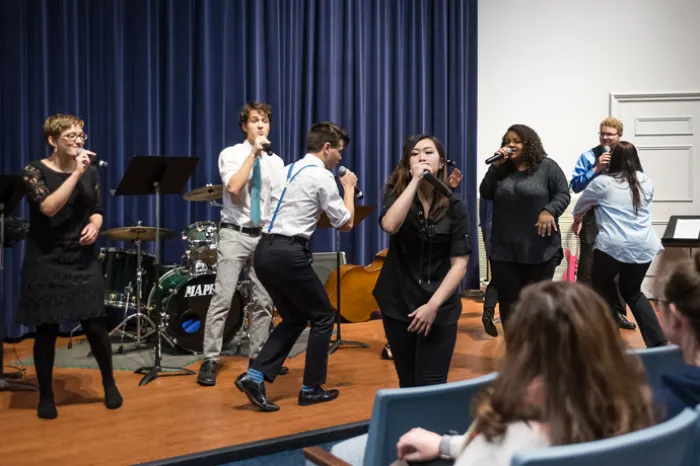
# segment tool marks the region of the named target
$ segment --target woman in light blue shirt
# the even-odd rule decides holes
[[[592,271],[592,286],[609,304],[613,310],[617,297],[614,278],[619,274],[619,288],[622,296],[634,315],[645,343],[649,347],[663,345],[667,341],[652,307],[641,291],[641,284],[654,257],[663,250],[660,240],[652,228],[651,219],[651,205],[653,197],[653,187],[651,179],[643,173],[635,145],[622,141],[613,149],[608,172],[593,179],[581,195],[574,208],[574,222],[572,230],[579,232],[583,215],[593,207],[599,232],[595,242]]]

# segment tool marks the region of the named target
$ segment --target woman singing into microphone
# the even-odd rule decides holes
[[[425,170],[444,183],[447,179],[445,152],[438,139],[431,135],[410,136],[404,144],[402,159],[387,181],[379,224],[390,236],[389,250],[373,293],[381,310],[383,322],[401,387],[432,385],[446,382],[457,333],[457,324],[462,310],[461,301],[456,291],[467,270],[468,256],[471,252],[470,227],[465,205],[456,194],[445,196],[424,179]]]
[[[87,136],[83,132],[84,121],[72,115],[58,114],[48,118],[43,125],[44,138],[53,151],[48,158],[31,162],[22,172],[29,200],[30,226],[22,272],[22,287],[18,320],[21,324],[37,326],[33,353],[40,392],[37,416],[47,419],[57,418],[52,385],[52,376],[55,354],[55,345],[60,322],[79,320],[101,371],[107,409],[117,409],[123,404],[113,377],[111,344],[104,319],[104,283],[94,244],[103,221],[98,170],[91,166],[90,152],[82,149]]]
[[[498,153],[504,157],[493,162],[481,183],[480,192],[482,198],[492,201],[491,259],[492,279],[497,290],[501,321],[505,329],[513,305],[522,289],[530,283],[552,279],[555,270],[563,257],[560,234],[557,221],[569,204],[570,196],[566,177],[557,163],[547,157],[540,138],[535,131],[524,125],[512,125],[504,136]]]

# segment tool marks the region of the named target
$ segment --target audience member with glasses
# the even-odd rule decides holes
[[[607,171],[610,163],[612,149],[618,144],[623,133],[623,125],[621,121],[612,117],[607,117],[599,124],[599,145],[584,152],[580,155],[573,172],[570,183],[570,187],[574,193],[581,193],[596,176]],[[592,281],[591,274],[593,259],[593,246],[598,233],[595,216],[592,209],[583,217],[581,230],[579,235],[580,241],[577,275],[577,281],[590,285]],[[620,328],[631,330],[636,328],[635,324],[626,319],[626,308],[618,292],[618,300],[615,306],[616,316]]]
[[[82,130],[85,123],[75,115],[57,114],[47,118],[43,126],[44,138],[52,151],[48,158],[33,161],[24,168],[21,174],[27,191],[30,213],[30,226],[23,266],[20,305],[18,320],[21,324],[37,326],[33,353],[40,392],[38,416],[45,419],[57,418],[52,382],[56,340],[61,322],[79,320],[101,371],[107,409],[118,409],[122,404],[122,398],[115,384],[112,365],[112,350],[104,316],[104,284],[95,243],[103,222],[99,175],[90,158],[95,153],[83,149],[87,136]]]
[[[661,325],[670,342],[679,346],[683,353],[685,364],[667,367],[666,372],[662,373],[660,387],[655,387],[654,400],[662,416],[669,419],[677,415],[686,407],[694,408],[700,404],[700,252],[696,252],[693,257],[675,264],[663,280],[663,299],[659,299],[657,308],[659,312]]]

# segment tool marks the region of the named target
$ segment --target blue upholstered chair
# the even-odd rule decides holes
[[[661,347],[631,350],[629,352],[640,357],[647,373],[647,378],[650,386],[655,387],[659,386],[661,382],[661,374],[672,366],[684,363],[682,353],[679,347],[674,345],[670,345]]]
[[[461,434],[467,430],[471,422],[470,409],[473,396],[496,378],[497,372],[487,375],[463,381],[425,387],[379,390],[376,395],[369,427],[368,434],[346,440],[335,445],[331,451],[332,455],[352,465],[376,466],[387,466],[396,460],[396,445],[400,437],[412,428],[421,427],[441,434],[453,430]],[[305,449],[305,457],[311,458],[316,448]]]
[[[538,449],[522,450],[515,453],[511,461],[511,466],[641,466],[686,466],[698,425],[698,413],[686,408],[682,413],[670,420],[651,427],[627,434],[602,440],[577,444]]]

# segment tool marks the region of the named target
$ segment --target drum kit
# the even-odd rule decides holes
[[[123,352],[123,337],[128,337],[140,344],[155,333],[157,319],[155,313],[157,299],[161,299],[161,336],[174,348],[195,354],[202,352],[206,314],[215,289],[219,229],[216,223],[209,221],[199,221],[182,230],[182,240],[186,242],[185,252],[180,263],[163,267],[158,283],[154,283],[156,261],[155,256],[142,250],[142,242],[155,241],[155,228],[141,225],[109,229],[100,234],[112,240],[131,242],[134,247],[130,249],[114,248],[101,248],[99,256],[105,282],[105,307],[123,311],[123,320],[109,333],[121,335],[121,344],[118,351]],[[249,335],[247,322],[251,303],[250,281],[248,275],[249,263],[242,273],[232,300],[224,329],[224,346],[237,338],[239,350],[241,340]],[[184,194],[184,200],[208,202],[214,206],[222,206],[216,201],[222,198],[222,185],[207,185]],[[172,230],[160,228],[160,239],[170,239],[176,236]],[[127,326],[134,320],[136,325]]]

